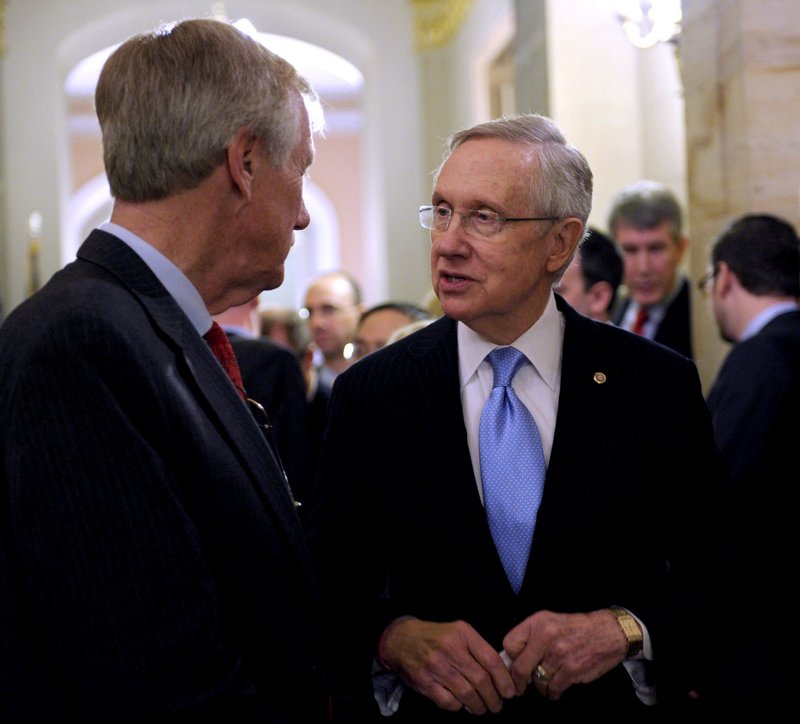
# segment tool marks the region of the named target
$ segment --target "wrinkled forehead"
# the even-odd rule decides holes
[[[446,200],[455,199],[468,203],[487,202],[509,203],[519,196],[527,200],[533,175],[538,171],[538,158],[532,147],[494,138],[468,140],[455,149],[443,164],[436,179],[433,193]]]

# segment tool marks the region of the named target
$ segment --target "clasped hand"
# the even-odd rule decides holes
[[[466,708],[474,714],[501,711],[503,700],[522,695],[532,684],[540,694],[556,701],[572,684],[592,682],[624,660],[627,642],[613,616],[605,610],[582,614],[561,614],[542,610],[525,619],[504,637],[503,646],[510,664],[509,668],[499,653],[466,622],[433,623],[413,618],[399,619],[390,625],[383,637],[381,651],[384,662],[401,675],[407,685],[446,710],[455,711]],[[532,675],[539,665],[548,675],[539,680]]]

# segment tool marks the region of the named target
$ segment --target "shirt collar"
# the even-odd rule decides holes
[[[212,319],[203,300],[196,288],[176,265],[149,243],[126,228],[111,222],[101,224],[100,229],[117,237],[132,249],[150,269],[187,316],[200,335],[206,334],[212,324]]]
[[[776,317],[784,313],[798,310],[799,306],[797,303],[789,301],[776,303],[763,310],[752,319],[749,322],[743,331],[738,342],[742,342],[750,337],[754,336],[759,332],[771,321]]]
[[[550,389],[556,390],[559,378],[564,330],[564,322],[556,307],[555,298],[551,293],[543,313],[533,325],[510,345],[523,352]],[[475,373],[488,354],[499,345],[489,342],[460,321],[457,326],[459,357],[459,365],[462,387]]]

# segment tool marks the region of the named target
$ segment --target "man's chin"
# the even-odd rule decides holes
[[[633,300],[640,306],[647,307],[655,306],[661,302],[663,298],[657,295],[650,293],[642,295],[633,293],[632,296]]]
[[[263,290],[265,291],[275,289],[281,286],[285,277],[285,271],[283,265],[279,269],[273,270],[265,276],[265,280],[263,284]]]
[[[442,311],[444,315],[456,321],[464,321],[469,317],[468,308],[464,304],[445,299],[441,301]]]

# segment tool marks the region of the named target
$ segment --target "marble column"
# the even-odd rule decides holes
[[[680,41],[681,70],[685,95],[687,162],[688,218],[691,240],[689,265],[694,279],[703,275],[714,238],[728,222],[746,213],[772,213],[800,227],[800,8],[798,0],[683,0],[683,31]],[[696,357],[705,388],[710,385],[728,349],[719,339],[715,322],[707,304],[695,290],[694,316]]]

